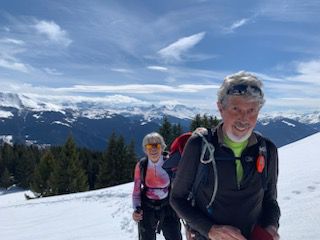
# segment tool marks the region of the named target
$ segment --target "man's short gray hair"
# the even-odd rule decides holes
[[[167,147],[166,146],[164,139],[159,133],[155,132],[152,132],[148,134],[143,138],[142,145],[144,152],[145,150],[145,145],[149,144],[160,143],[163,150]]]
[[[218,97],[218,103],[220,103],[224,106],[225,106],[228,98],[228,96],[236,95],[240,95],[248,98],[254,101],[260,102],[259,103],[259,107],[261,108],[265,102],[264,95],[262,88],[263,84],[261,80],[256,76],[250,73],[243,71],[241,71],[234,74],[226,76],[223,82],[223,83],[217,93]],[[237,89],[235,88],[238,86],[247,86],[247,88],[243,91],[239,93],[239,91],[232,92],[233,88]],[[230,92],[231,89],[231,94]]]

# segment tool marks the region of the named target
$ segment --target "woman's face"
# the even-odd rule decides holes
[[[160,158],[163,150],[161,146],[161,143],[154,141],[149,143],[144,146],[145,152],[148,157],[152,162],[157,163]]]

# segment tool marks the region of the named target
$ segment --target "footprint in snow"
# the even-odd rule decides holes
[[[317,188],[314,186],[309,186],[307,187],[309,191],[313,191]]]
[[[295,190],[293,191],[291,192],[298,195],[301,194],[301,191]]]

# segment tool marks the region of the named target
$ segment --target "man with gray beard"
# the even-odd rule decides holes
[[[185,147],[171,191],[170,202],[180,218],[184,219],[192,231],[193,239],[230,240],[276,240],[280,239],[278,232],[280,212],[277,200],[278,160],[277,147],[269,140],[254,131],[259,112],[265,101],[262,89],[262,82],[254,75],[243,71],[226,77],[218,92],[217,106],[223,120],[217,127],[206,133],[196,133],[191,136]],[[202,176],[200,180],[198,176]]]

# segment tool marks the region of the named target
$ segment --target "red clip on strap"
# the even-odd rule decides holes
[[[260,154],[257,159],[256,164],[256,168],[259,173],[262,173],[265,166],[265,160],[264,156]]]

